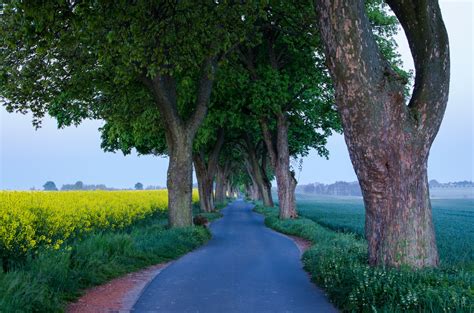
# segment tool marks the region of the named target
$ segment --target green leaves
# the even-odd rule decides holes
[[[103,148],[107,150],[121,150],[127,154],[135,147],[142,153],[166,154],[163,118],[158,112],[155,95],[143,81],[155,78],[158,74],[171,76],[176,83],[176,103],[179,116],[184,122],[194,113],[201,68],[204,60],[211,58],[219,65],[209,108],[209,115],[198,135],[196,146],[204,145],[215,139],[216,128],[227,128],[235,139],[241,130],[260,136],[259,122],[263,119],[270,121],[271,128],[276,114],[283,112],[288,115],[290,122],[290,149],[294,155],[304,155],[311,147],[326,156],[325,139],[333,130],[340,131],[338,116],[334,106],[332,83],[325,66],[315,21],[315,11],[311,1],[286,2],[277,1],[219,2],[179,1],[80,1],[72,3],[63,1],[50,0],[41,2],[27,1],[13,1],[3,5],[0,23],[0,103],[11,112],[33,112],[35,126],[39,126],[46,113],[56,118],[60,127],[79,123],[86,118],[103,119],[106,123],[102,130]],[[381,0],[367,1],[367,9],[382,52],[399,70],[399,57],[394,50],[395,46],[391,37],[397,30],[396,19],[386,11]],[[400,75],[408,75],[400,70]]]

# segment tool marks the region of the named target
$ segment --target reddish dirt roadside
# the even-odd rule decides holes
[[[289,237],[295,242],[299,249],[301,254],[302,254],[311,247],[312,243],[308,240],[304,239],[300,237],[289,235],[285,235]]]
[[[137,272],[130,273],[122,277],[117,278],[105,284],[91,288],[85,291],[84,295],[75,302],[68,305],[66,309],[66,313],[99,313],[122,312],[129,312],[139,297],[142,291],[153,278],[161,272],[169,263],[164,263],[152,266]]]

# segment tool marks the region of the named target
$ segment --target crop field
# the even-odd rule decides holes
[[[138,221],[143,220],[167,209],[167,190],[156,190],[152,191],[80,191],[58,192],[18,192],[0,191],[0,257],[5,265],[6,260],[14,260],[24,257],[41,249],[58,249],[66,243],[88,233],[107,230],[123,229]],[[193,191],[193,200],[197,201],[197,193]]]
[[[474,270],[474,199],[433,199],[432,202],[434,222],[441,263],[444,266],[452,266],[464,268],[468,270]],[[327,227],[339,231],[352,232],[364,237],[364,226],[365,218],[363,202],[361,198],[343,197],[322,197],[303,195],[297,195],[298,201],[298,210],[300,215],[311,219]]]

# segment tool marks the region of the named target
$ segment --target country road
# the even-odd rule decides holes
[[[161,272],[146,288],[133,308],[133,312],[201,312],[205,313],[222,312],[337,312],[320,289],[311,283],[309,277],[302,268],[299,250],[292,240],[265,227],[262,216],[252,212],[252,205],[241,200],[236,200],[221,211],[225,216],[210,226],[213,236],[209,243],[197,250],[186,255],[173,263]]]

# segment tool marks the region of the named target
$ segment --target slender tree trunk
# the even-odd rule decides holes
[[[259,162],[257,155],[257,148],[252,143],[248,135],[245,139],[246,143],[246,147],[245,148],[247,156],[246,163],[247,170],[249,174],[253,181],[253,183],[258,189],[259,194],[259,198],[263,201],[263,205],[267,207],[273,207],[274,205],[271,193],[271,184],[269,180],[266,175],[265,169],[263,169]]]
[[[214,210],[213,185],[214,177],[218,167],[218,160],[220,152],[224,142],[224,133],[221,128],[217,133],[217,138],[215,143],[210,152],[206,153],[205,147],[198,151],[193,152],[193,159],[195,167],[197,179],[198,179],[198,185],[200,196],[201,209],[206,212],[211,212]]]
[[[290,167],[290,157],[288,143],[288,123],[286,115],[280,112],[277,116],[277,125],[276,136],[273,136],[267,125],[263,120],[262,125],[262,129],[266,145],[269,152],[271,163],[275,170],[278,191],[279,205],[280,210],[279,215],[281,219],[293,218],[297,217],[295,193],[296,184],[297,184],[294,174]]]
[[[221,204],[225,202],[226,198],[226,193],[225,195],[226,189],[226,184],[229,168],[229,162],[227,162],[223,165],[217,165],[216,178],[215,200],[216,204]]]
[[[181,140],[175,142],[169,146],[169,164],[167,178],[168,198],[169,224],[175,227],[179,227],[192,225],[192,139],[186,138],[181,138]]]
[[[316,3],[322,39],[326,49],[327,62],[335,84],[337,102],[351,159],[362,189],[366,211],[366,235],[368,242],[368,263],[395,266],[407,265],[417,268],[439,265],[428,189],[427,164],[430,147],[437,133],[445,111],[449,87],[449,45],[446,31],[437,2],[428,0],[387,0],[403,27],[415,62],[416,76],[413,94],[407,106],[404,100],[404,83],[383,57],[376,44],[364,7],[364,0],[344,1],[318,0]]]
[[[254,201],[258,201],[262,200],[261,195],[258,188],[256,184],[253,183],[248,186],[249,195],[250,199]]]
[[[224,180],[225,180],[224,173],[223,169],[219,166],[216,174],[215,193],[215,200],[216,204],[219,204],[224,203],[225,199]]]
[[[232,186],[229,180],[227,180],[226,187],[226,195],[228,198],[232,198]]]
[[[224,195],[225,199],[227,199],[228,195],[229,181],[227,177],[224,181],[224,187],[223,185]]]
[[[214,209],[214,204],[212,192],[213,190],[213,178],[208,171],[206,167],[205,161],[195,154],[194,153],[193,157],[195,168],[196,176],[198,183],[198,188],[200,200],[200,206],[202,211],[207,212],[212,212]]]

